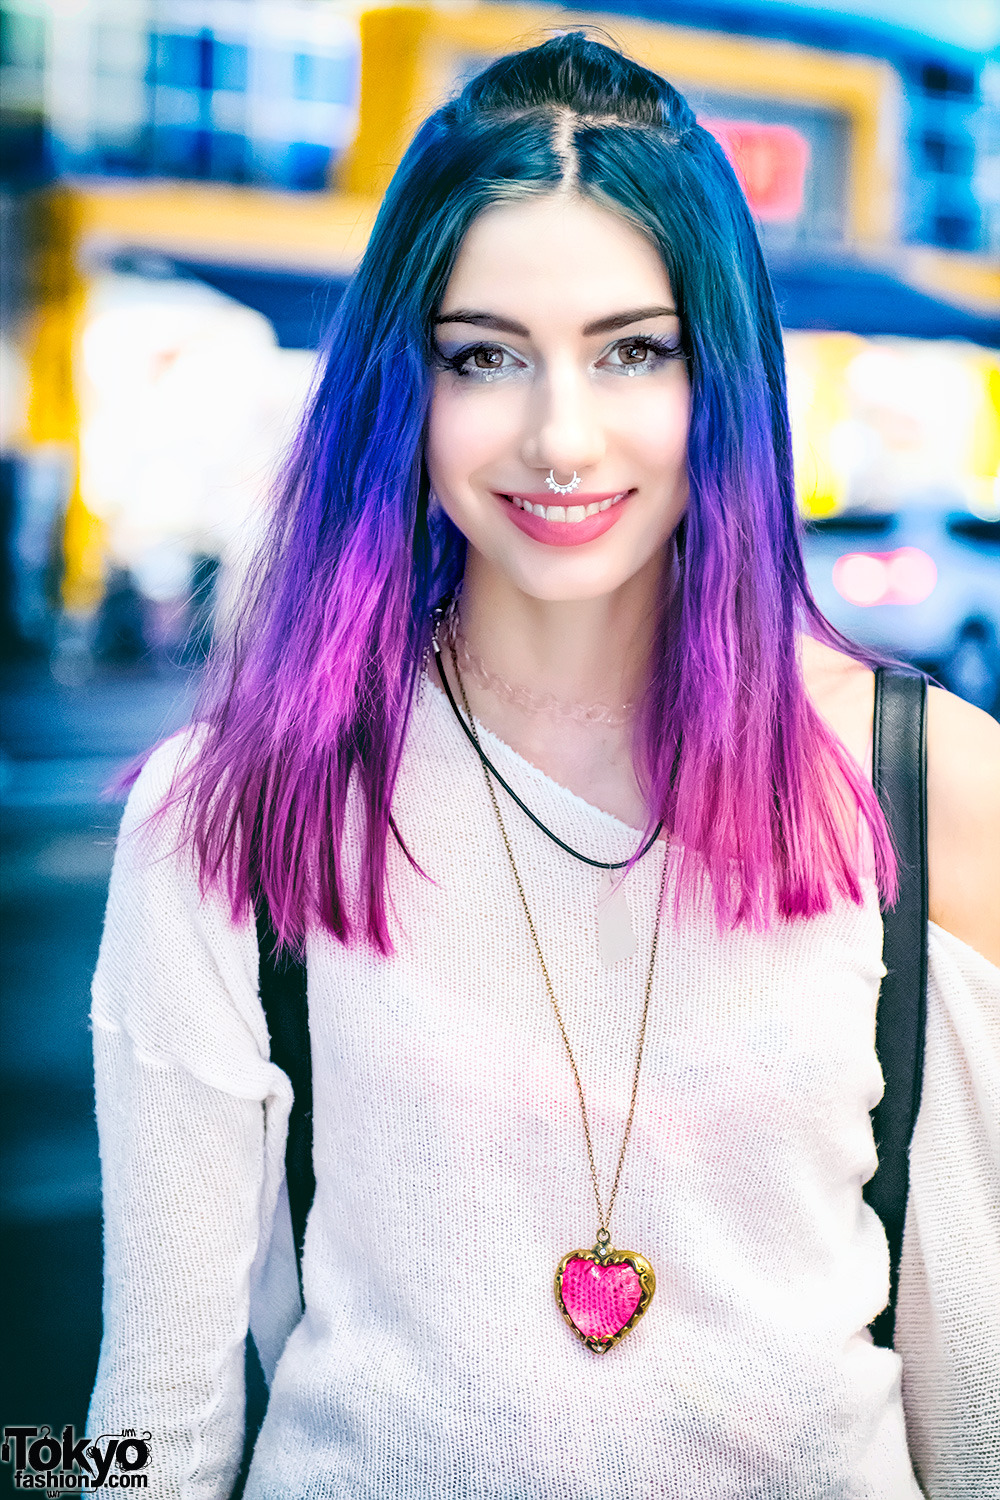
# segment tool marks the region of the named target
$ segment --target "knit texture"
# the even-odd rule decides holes
[[[598,1227],[575,1087],[476,760],[438,689],[422,684],[393,806],[399,830],[424,874],[390,850],[397,950],[390,959],[317,933],[308,944],[317,1192],[304,1251],[305,1315],[301,1315],[282,1177],[290,1083],[269,1060],[252,924],[233,925],[219,896],[203,896],[172,816],[148,825],[190,743],[182,735],[157,751],[134,789],[122,824],[94,993],[93,1020],[106,1216],[105,1334],[87,1431],[149,1430],[152,1496],[204,1500],[227,1497],[243,1443],[243,1344],[249,1319],[272,1392],[245,1494],[254,1500],[902,1500],[919,1497],[906,1442],[930,1500],[1000,1497],[997,1394],[1000,1386],[1000,971],[932,925],[926,1081],[914,1145],[896,1353],[873,1347],[865,1329],[888,1295],[885,1234],[860,1192],[876,1161],[868,1113],[882,1090],[873,1039],[882,936],[876,888],[812,921],[780,922],[767,934],[718,932],[709,899],[664,917],[632,1140],[613,1221],[612,1242],[651,1261],[658,1285],[650,1310],[618,1348],[594,1355],[562,1323],[552,1286],[561,1256],[593,1245]],[[506,824],[585,1088],[600,1180],[607,1195],[625,1122],[664,845],[658,843],[626,881],[639,949],[609,969],[599,959],[596,920],[600,873],[563,854],[511,806]],[[486,749],[521,796],[568,843],[600,859],[624,858],[639,835],[565,790],[482,729]]]

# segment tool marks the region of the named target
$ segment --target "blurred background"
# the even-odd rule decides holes
[[[323,327],[363,247],[382,191],[417,120],[487,60],[577,19],[596,23],[682,89],[731,157],[758,219],[786,330],[798,486],[812,585],[822,608],[845,633],[919,663],[954,691],[996,715],[1000,701],[1000,0],[614,0],[591,9],[460,3],[369,8],[339,0],[5,0],[0,11],[0,631],[3,983],[5,1337],[3,1422],[83,1426],[101,1323],[99,1183],[86,1013],[119,806],[100,797],[115,772],[187,717],[206,649],[267,508],[269,487],[307,392]]]

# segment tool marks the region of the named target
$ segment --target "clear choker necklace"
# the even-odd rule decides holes
[[[481,687],[529,714],[556,717],[579,723],[608,725],[617,727],[629,722],[635,704],[629,703],[615,706],[566,703],[550,694],[541,694],[510,684],[493,672],[480,658],[473,654],[458,629],[457,610],[453,601],[443,620],[443,639],[456,653],[460,669]]]

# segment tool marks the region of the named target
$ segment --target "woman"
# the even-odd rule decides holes
[[[996,1283],[996,1137],[983,1113],[997,1089],[1000,730],[988,717],[935,689],[930,703],[931,994],[925,1096],[915,1144],[897,1353],[873,1346],[865,1328],[887,1299],[886,1237],[860,1192],[876,1163],[868,1114],[882,1087],[872,1041],[881,963],[880,893],[895,889],[892,847],[866,772],[874,689],[869,660],[834,634],[810,600],[796,536],[779,324],[751,219],[726,159],[669,84],[576,33],[495,63],[422,127],[393,180],[364,259],[344,298],[235,649],[194,732],[156,751],[133,791],[119,847],[93,1007],[107,1212],[106,1334],[88,1431],[147,1427],[159,1495],[226,1496],[240,1456],[247,1317],[272,1390],[245,1493],[257,1497],[906,1497],[930,1495],[987,1494],[992,1307],[970,1272]],[[282,1175],[289,1081],[268,1059],[253,906],[308,957],[316,1193],[305,1245],[301,1311]]]

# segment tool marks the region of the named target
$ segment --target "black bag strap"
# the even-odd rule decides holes
[[[301,1264],[307,1218],[315,1193],[313,1154],[313,1104],[311,1051],[308,1016],[306,963],[287,952],[278,955],[278,943],[265,900],[259,901],[256,922],[259,953],[259,991],[270,1037],[270,1060],[285,1072],[291,1083],[294,1097],[289,1119],[285,1158],[287,1186],[300,1288],[302,1284]]]
[[[890,1292],[888,1304],[871,1325],[873,1340],[884,1347],[892,1347],[900,1260],[909,1184],[909,1149],[921,1098],[926,1016],[928,903],[926,773],[926,678],[913,672],[882,668],[876,670],[873,754],[873,785],[890,826],[898,860],[899,896],[893,908],[883,907],[883,959],[887,972],[881,983],[876,1022],[876,1048],[885,1083],[884,1095],[871,1115],[879,1161],[877,1171],[864,1187],[864,1198],[883,1222],[890,1253]]]
[[[908,1191],[910,1142],[919,1106],[922,1080],[927,980],[926,680],[918,674],[880,668],[875,675],[873,779],[878,798],[890,824],[899,861],[899,896],[894,908],[883,908],[883,960],[888,971],[880,988],[876,1027],[876,1046],[885,1082],[884,1096],[873,1112],[873,1129],[879,1157],[878,1170],[864,1187],[864,1197],[883,1222],[890,1250],[890,1296],[887,1306],[870,1327],[876,1343],[892,1347],[898,1275]],[[285,953],[277,957],[277,939],[263,900],[257,914],[261,999],[271,1040],[271,1060],[287,1074],[294,1092],[286,1149],[286,1176],[300,1282],[306,1221],[316,1191],[312,1149],[312,1075],[305,962]]]

